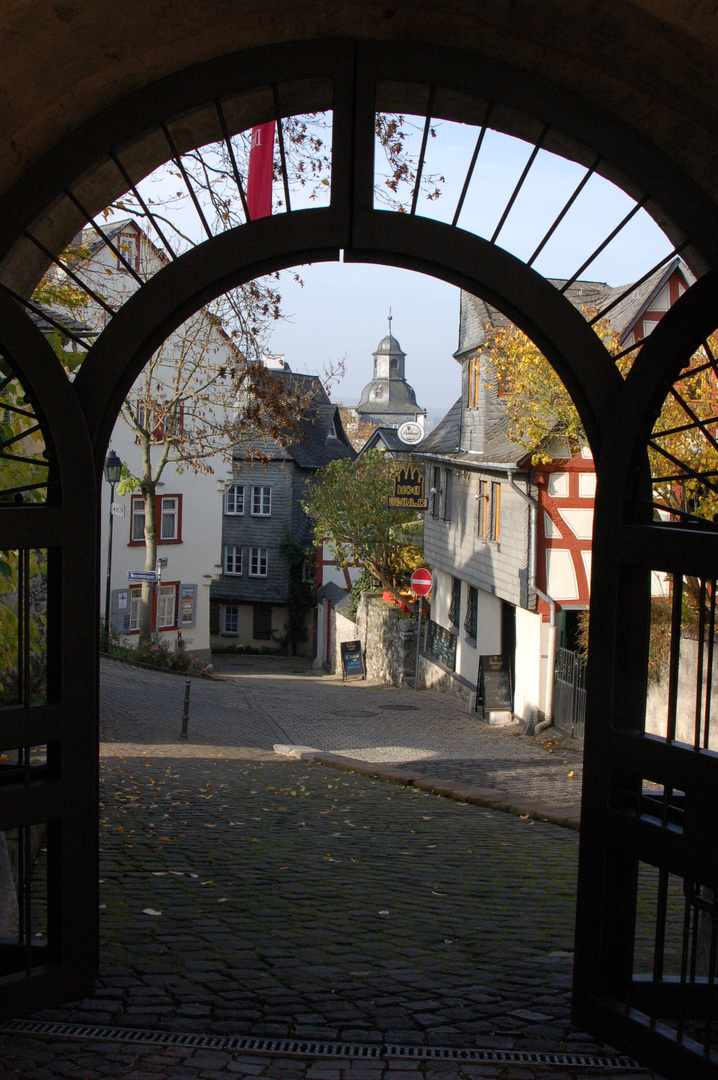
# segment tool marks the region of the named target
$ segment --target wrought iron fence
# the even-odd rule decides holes
[[[585,683],[586,659],[582,653],[559,648],[556,656],[554,702],[554,723],[557,728],[575,738],[582,739],[584,734],[586,695]]]

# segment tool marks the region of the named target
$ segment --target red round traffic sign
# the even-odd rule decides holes
[[[415,594],[419,596],[427,595],[431,591],[432,585],[432,575],[427,569],[421,568],[413,572],[411,579],[411,587]]]

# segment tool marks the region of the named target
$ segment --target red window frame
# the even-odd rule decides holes
[[[157,540],[157,545],[170,545],[182,543],[183,495],[178,493],[168,493],[155,496],[155,511],[158,531]],[[177,513],[177,537],[173,539],[161,539],[162,499],[173,498],[178,500]],[[146,543],[145,539],[139,540],[133,539],[134,508],[137,502],[142,502],[144,498],[140,495],[131,495],[130,532],[128,546],[144,547]]]
[[[179,599],[180,581],[161,581],[158,586],[165,587],[173,586],[175,590],[174,621],[172,625],[160,627],[160,632],[168,632],[176,630],[180,628],[178,618],[180,614],[179,605]],[[152,630],[157,629],[157,613],[158,585],[153,585],[152,592],[150,623]],[[139,629],[123,631],[125,636],[139,635]],[[132,586],[130,592],[137,588],[139,586]]]

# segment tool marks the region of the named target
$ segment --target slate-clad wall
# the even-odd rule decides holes
[[[243,550],[243,567],[241,576],[222,574],[212,593],[226,602],[265,603],[286,603],[288,588],[287,562],[280,550],[280,546],[290,528],[292,520],[292,462],[253,463],[236,464],[234,482],[245,485],[245,514],[237,516],[223,514],[222,557],[224,561],[224,546],[230,544],[240,545]],[[271,514],[268,518],[251,516],[251,486],[271,486]],[[249,577],[250,560],[249,547],[264,547],[268,549],[268,573],[266,578]]]
[[[504,473],[453,469],[452,521],[446,521],[426,513],[424,531],[424,558],[426,563],[517,606],[525,606],[527,601],[527,578],[529,523],[528,506],[510,486]],[[494,542],[479,538],[477,527],[479,482],[501,482],[500,539]],[[435,462],[427,462],[427,488],[432,487],[429,482]],[[445,469],[442,464],[442,490],[445,486]]]

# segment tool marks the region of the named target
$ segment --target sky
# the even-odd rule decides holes
[[[345,377],[331,390],[334,400],[355,404],[373,372],[372,354],[387,331],[389,308],[393,316],[392,331],[406,354],[406,378],[416,391],[418,404],[435,414],[447,411],[460,393],[460,369],[451,356],[458,346],[459,289],[425,275],[384,266],[328,263],[300,267],[301,286],[285,273],[279,286],[285,318],[275,325],[267,350],[282,355],[293,370],[321,374],[324,368],[345,360]],[[571,277],[633,207],[633,201],[610,182],[593,175],[533,265],[546,277]],[[541,149],[495,242],[524,260],[530,257],[587,170]],[[487,131],[459,220],[459,226],[490,239],[533,148],[519,139]],[[451,222],[478,135],[477,127],[438,121],[428,142],[424,174],[442,193],[436,200],[420,197],[416,213]],[[616,285],[634,282],[671,251],[671,244],[643,209],[580,277]],[[423,118],[408,118],[407,147],[418,155]],[[383,188],[384,157],[378,150],[376,183]],[[292,195],[293,209],[310,203],[299,194]],[[187,234],[200,227],[187,221]]]
[[[389,308],[393,316],[392,331],[406,354],[406,378],[416,391],[418,404],[434,412],[446,412],[460,394],[460,368],[451,356],[458,347],[459,290],[445,282],[414,272],[382,266],[331,263],[302,268],[303,288],[286,279],[281,291],[288,320],[277,325],[270,342],[270,351],[283,354],[293,370],[320,371],[325,364],[346,358],[346,375],[333,391],[334,399],[355,404],[373,372],[372,354],[387,331]],[[608,181],[593,176],[534,265],[546,276],[566,278],[574,273],[631,209],[633,201]],[[541,150],[496,242],[521,258],[529,258],[585,173],[585,168]],[[491,238],[532,150],[525,142],[502,134],[487,132],[458,225]],[[581,277],[616,285],[634,282],[672,249],[664,234],[646,213],[641,211]],[[425,172],[443,175],[442,195],[433,202],[421,198],[416,211],[443,221],[451,222],[477,136],[477,128],[447,122],[436,125],[437,137],[429,140]],[[410,142],[418,152],[421,121],[416,119]]]

